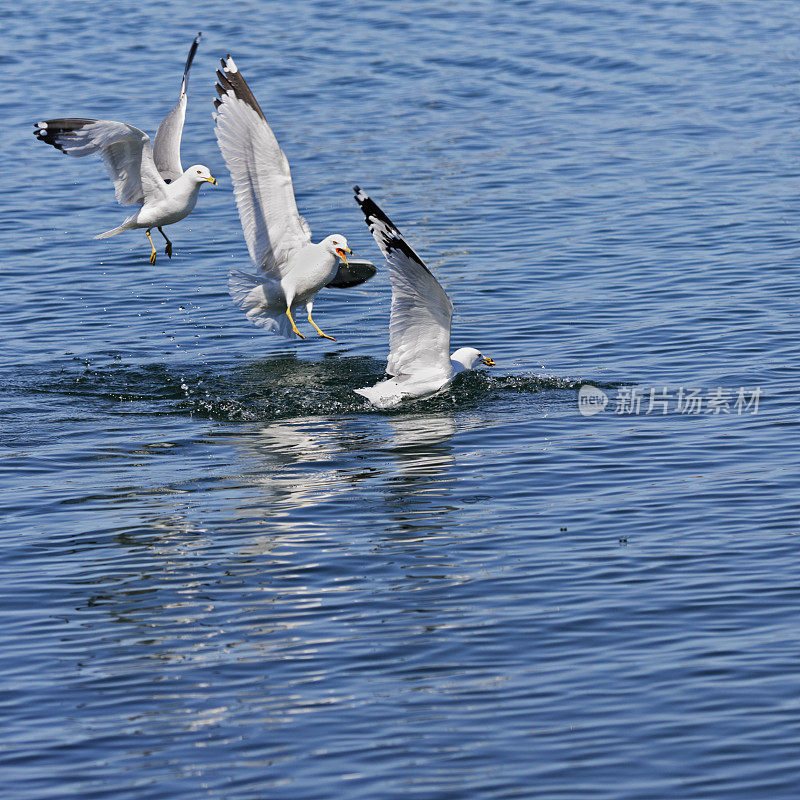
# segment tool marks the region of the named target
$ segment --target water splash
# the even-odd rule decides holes
[[[333,357],[315,361],[300,360],[292,355],[246,362],[193,364],[125,364],[117,360],[96,367],[87,361],[76,361],[48,374],[33,371],[17,375],[15,390],[33,394],[44,394],[83,398],[86,403],[135,403],[146,413],[196,415],[222,421],[265,421],[322,414],[387,413],[429,413],[433,411],[474,408],[491,401],[514,395],[533,395],[548,391],[574,393],[583,382],[577,379],[524,373],[511,375],[481,370],[462,374],[447,389],[433,397],[404,405],[395,411],[378,411],[353,392],[355,388],[374,383],[383,376],[383,361],[362,357]]]

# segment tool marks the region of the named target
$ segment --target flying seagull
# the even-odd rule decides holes
[[[256,275],[236,269],[229,272],[229,291],[234,301],[254,324],[288,338],[306,338],[297,328],[292,312],[301,305],[305,306],[308,321],[321,337],[336,340],[322,331],[311,316],[314,299],[323,286],[345,288],[363,283],[375,274],[375,267],[368,262],[348,262],[346,253],[352,254],[345,237],[339,234],[330,235],[318,243],[312,243],[310,228],[297,209],[288,162],[257,101],[231,56],[227,55],[217,73],[215,108],[215,130],[220,150],[231,175],[240,220]]]
[[[391,221],[368,195],[357,186],[354,190],[356,200],[365,216],[366,223],[388,263],[392,294],[390,317],[390,350],[386,372],[391,377],[372,386],[353,390],[380,408],[394,407],[404,401],[430,396],[448,385],[458,373],[472,369],[478,362],[493,367],[495,362],[472,347],[463,347],[449,355],[451,322],[454,307],[441,285]]]
[[[178,102],[159,126],[152,146],[149,138],[143,131],[122,122],[79,118],[54,119],[36,123],[34,134],[42,141],[71,156],[78,157],[98,153],[105,163],[115,187],[116,199],[121,205],[141,205],[140,209],[115,228],[97,235],[95,239],[107,238],[127,230],[144,228],[151,247],[150,264],[156,262],[156,250],[151,238],[151,229],[157,228],[166,241],[165,254],[172,257],[172,243],[164,233],[162,226],[175,223],[187,216],[195,207],[200,187],[205,182],[218,184],[206,166],[197,164],[183,171],[180,159],[180,145],[187,104],[187,88],[189,71],[200,40],[199,33],[193,42],[187,58]]]

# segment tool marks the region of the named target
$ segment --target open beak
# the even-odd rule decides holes
[[[213,176],[205,179],[214,186],[215,184],[215,187],[218,183],[216,179]]]
[[[484,356],[482,359],[482,363],[490,367],[495,366],[495,361],[489,357]]]
[[[345,252],[352,254],[352,252],[349,247],[343,249],[337,247],[336,252],[346,265],[348,264],[347,258]]]

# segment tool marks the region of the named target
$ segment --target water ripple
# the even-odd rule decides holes
[[[289,798],[293,800],[431,798],[789,798],[797,796],[798,501],[797,302],[797,8],[787,0],[669,3],[646,0],[357,4],[350,0],[225,4],[211,0],[101,4],[4,4],[6,169],[0,202],[3,257],[0,333],[0,533],[4,570],[0,609],[0,775],[7,798]],[[354,291],[321,293],[314,315],[339,341],[284,343],[251,327],[227,297],[226,271],[249,262],[210,117],[214,68],[228,50],[244,70],[291,162],[298,203],[316,236],[341,230],[357,254],[379,263],[377,277]],[[100,164],[64,158],[30,136],[36,118],[77,114],[127,120],[152,133],[175,96],[187,43],[202,28],[182,149],[187,162],[205,162],[222,181],[174,231],[175,257],[150,267],[143,234],[93,240],[123,217]],[[355,182],[367,188],[407,234],[454,300],[453,346],[476,345],[499,367],[463,376],[439,396],[386,413],[372,409],[351,390],[380,380],[385,365],[390,297],[387,272],[349,192]],[[586,380],[615,398],[623,390],[762,387],[758,414],[578,414],[577,391]]]

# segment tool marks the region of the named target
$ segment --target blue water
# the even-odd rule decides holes
[[[660,2],[653,0],[530,2],[257,2],[15,3],[0,3],[5,46],[0,296],[0,547],[0,777],[4,798],[187,798],[321,800],[796,798],[800,768],[800,533],[797,296],[800,243],[800,21],[794,1]],[[246,249],[211,122],[214,68],[229,50],[248,79],[292,164],[298,202],[317,238],[342,232],[357,255],[382,265],[376,278],[356,290],[320,294],[314,318],[339,341],[284,342],[251,326],[226,295],[227,269],[249,267]],[[176,254],[150,267],[142,232],[94,241],[125,216],[98,161],[69,159],[31,136],[38,119],[72,115],[122,119],[152,132],[177,95],[185,52],[198,29],[204,35],[191,78],[183,164],[206,163],[221,185],[203,191],[195,213],[170,229]],[[375,411],[351,391],[384,374],[390,292],[385,267],[351,196],[354,182],[373,194],[436,272],[456,306],[452,345],[475,345],[498,362],[496,369],[462,377],[443,395],[389,414]],[[727,399],[718,413],[680,411],[677,398],[688,389]],[[598,385],[609,405],[593,417],[578,413],[578,388]],[[758,411],[734,405],[739,389],[760,393]],[[644,398],[637,414],[622,405],[634,389]],[[650,408],[650,391],[670,398]]]

